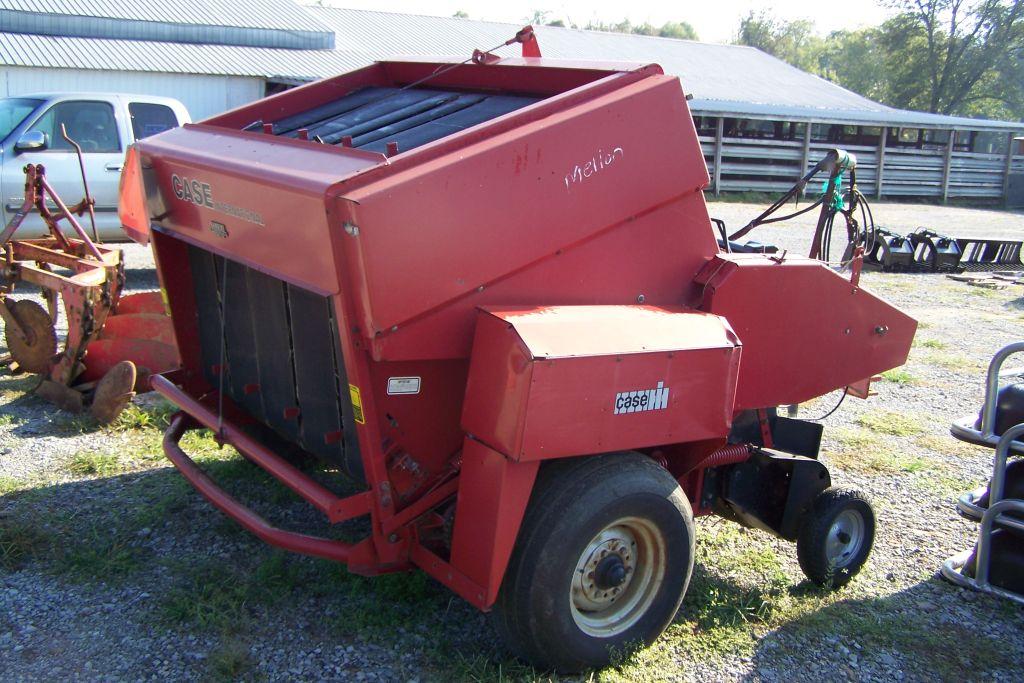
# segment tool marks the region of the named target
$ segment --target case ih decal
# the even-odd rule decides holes
[[[666,409],[670,390],[664,387],[664,382],[658,382],[657,388],[653,389],[616,393],[614,407],[614,414],[621,414]]]

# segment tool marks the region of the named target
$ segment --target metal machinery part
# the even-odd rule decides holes
[[[964,493],[957,502],[958,512],[967,518],[979,521],[978,541],[973,549],[968,549],[946,560],[941,567],[943,577],[958,585],[990,593],[1024,604],[1024,587],[1019,566],[1024,559],[1024,499],[1005,497],[1008,458],[1024,453],[1024,424],[1018,424],[1006,430],[1000,435],[995,434],[997,396],[1002,367],[1006,359],[1015,353],[1024,352],[1024,341],[1004,346],[994,355],[988,369],[984,404],[978,424],[974,415],[955,421],[951,427],[952,436],[977,445],[994,446],[995,451],[992,477],[987,488]],[[1018,567],[1009,571],[999,571],[1003,563]],[[1019,374],[1019,369],[1005,374]],[[1003,534],[997,541],[997,534]]]
[[[177,367],[178,361],[170,326],[158,294],[146,293],[122,296],[125,281],[122,251],[93,242],[75,216],[92,209],[87,187],[85,199],[68,208],[46,179],[43,165],[26,165],[24,203],[0,234],[0,247],[3,251],[0,309],[10,354],[9,369],[43,376],[36,393],[66,410],[79,412],[91,404],[97,385],[121,387],[114,401],[105,390],[94,413],[101,422],[113,420],[136,389],[149,390],[148,374]],[[22,240],[12,239],[24,219],[33,209],[41,215],[51,235],[47,238]],[[10,298],[20,282],[41,287],[49,312],[33,301]],[[61,302],[69,331],[63,349],[59,351],[53,325]],[[135,367],[128,374],[122,362],[140,365],[142,380],[137,388]],[[76,236],[66,236],[59,222],[67,221]],[[123,384],[129,376],[133,381],[125,393]],[[103,380],[109,371],[114,374],[104,385]],[[66,276],[54,269],[70,271]]]
[[[588,545],[580,557],[573,577],[570,599],[573,617],[580,629],[596,637],[608,637],[623,633],[643,616],[658,591],[666,570],[666,540],[658,529],[646,519],[630,517],[618,520],[599,532]]]
[[[26,300],[17,301],[3,298],[0,302],[0,314],[5,322],[5,340],[13,361],[21,371],[32,373],[43,373],[49,369],[57,352],[57,340],[53,322],[47,311],[34,301]]]
[[[538,565],[522,567],[519,540],[537,529],[540,500],[556,500],[584,469],[611,501],[625,469],[603,465],[621,456],[658,476],[631,482],[647,488],[589,529],[574,517],[574,547],[558,558],[559,576],[546,583],[558,614],[564,671],[607,663],[607,644],[654,640],[681,601],[693,558],[677,536],[692,523],[690,510],[661,510],[668,518],[644,517],[637,500],[684,500],[697,516],[717,512],[794,540],[830,475],[817,458],[820,428],[775,414],[775,406],[796,404],[838,389],[866,397],[870,377],[906,361],[917,322],[859,286],[858,253],[848,276],[815,259],[718,244],[701,191],[710,181],[680,83],[656,65],[588,63],[544,59],[528,26],[509,41],[523,43],[522,58],[386,61],[144,139],[128,152],[120,205],[122,221],[135,240],[151,243],[182,359],[182,369],[152,377],[153,387],[181,408],[164,437],[165,455],[212,504],[271,545],[346,563],[351,572],[370,575],[418,567],[482,610],[525,604],[507,597]],[[181,438],[188,429],[210,429],[336,523],[368,516],[367,536],[352,543],[275,528],[218,487],[182,449]],[[317,457],[359,482],[359,492],[342,496],[289,462],[295,452]],[[852,166],[852,159],[836,150],[825,165],[831,177]],[[662,582],[663,555],[678,567]]]
[[[827,544],[827,555],[831,564],[839,569],[849,566],[860,551],[865,542],[866,536],[865,522],[862,516],[853,510],[844,510],[836,519],[829,531],[829,540]]]

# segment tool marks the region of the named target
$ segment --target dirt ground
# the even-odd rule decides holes
[[[30,394],[34,379],[0,375],[0,680],[273,680],[294,679],[392,681],[547,680],[551,677],[514,661],[498,643],[485,617],[417,572],[363,580],[328,562],[276,553],[227,521],[194,492],[162,457],[159,440],[171,408],[157,398],[141,398],[111,427],[63,414]],[[699,519],[696,569],[684,605],[664,636],[653,646],[578,680],[621,681],[1020,680],[1024,648],[1024,609],[950,585],[936,575],[942,560],[974,544],[976,526],[954,513],[955,496],[986,481],[992,453],[951,439],[948,424],[980,407],[984,369],[993,351],[1024,336],[1024,287],[988,291],[934,275],[867,274],[862,284],[903,308],[922,323],[907,366],[887,374],[867,402],[850,398],[825,423],[823,455],[836,484],[860,488],[872,498],[879,520],[875,549],[864,571],[840,592],[822,592],[803,579],[792,544],[718,519]],[[190,433],[186,446],[230,491],[275,523],[316,533],[359,534],[359,525],[330,530],[307,506],[229,450],[220,450],[208,437]],[[1024,236],[1024,214],[997,211],[882,203],[874,206],[876,221],[901,233],[924,225],[958,236]],[[806,250],[814,217],[749,235],[797,253]],[[712,203],[711,213],[737,229],[762,209],[756,204]],[[129,280],[136,289],[156,284],[145,250],[129,247]],[[840,397],[835,393],[800,408],[805,418],[825,414]],[[334,473],[316,470],[315,475],[338,487]]]

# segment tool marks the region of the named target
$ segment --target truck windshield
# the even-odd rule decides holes
[[[0,141],[4,140],[18,126],[41,104],[42,100],[23,98],[5,98],[0,100]]]

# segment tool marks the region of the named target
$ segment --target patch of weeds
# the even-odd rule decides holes
[[[42,553],[49,545],[51,536],[35,524],[20,519],[0,519],[0,567],[6,570],[11,571],[18,569],[30,560]]]
[[[832,437],[838,446],[827,450],[829,459],[843,469],[851,471],[861,471],[881,473],[915,472],[929,467],[928,461],[903,454],[890,443],[872,431],[861,429],[838,428],[832,431]]]
[[[209,654],[207,658],[208,671],[212,680],[221,681],[234,681],[247,678],[255,666],[248,644],[237,638],[229,637],[222,640]]]
[[[964,442],[949,435],[941,436],[930,434],[926,434],[918,437],[915,441],[918,446],[934,453],[945,455],[954,455],[962,457],[977,455],[986,451],[991,452],[990,450]]]
[[[146,406],[141,406],[133,403],[128,405],[116,419],[107,427],[108,431],[123,432],[149,429],[163,431],[170,424],[170,418],[177,410],[174,405],[163,399]]]
[[[119,456],[113,453],[97,452],[81,452],[73,455],[67,464],[66,468],[70,473],[81,476],[110,476],[124,472],[125,468]]]
[[[933,350],[919,354],[912,354],[914,360],[929,365],[947,370],[973,375],[984,369],[987,364],[967,357],[959,354],[941,353]]]
[[[884,434],[903,437],[916,435],[925,432],[919,417],[899,412],[875,410],[867,412],[857,418],[858,424],[869,429],[874,432]]]
[[[271,605],[287,597],[291,590],[302,583],[303,571],[300,564],[303,560],[275,550],[253,567],[228,566],[220,560],[206,559],[175,561],[170,565],[178,583],[163,595],[160,601],[158,618],[166,623],[177,625],[188,625],[198,629],[218,631],[223,634],[236,634],[249,622],[251,608],[260,605]]]
[[[179,583],[161,597],[159,608],[159,618],[172,625],[186,625],[203,630],[218,630],[225,633],[235,633],[247,620],[248,587],[245,576],[220,562],[213,560],[198,560],[188,566],[185,560],[178,562],[175,572]]]
[[[411,572],[367,578],[354,575],[347,577],[347,582],[338,588],[345,586],[343,615],[336,620],[336,627],[345,632],[370,638],[383,636],[395,628],[410,628],[426,614],[435,614],[443,610],[448,595],[422,572]]]
[[[947,471],[937,471],[928,473],[916,479],[915,483],[922,489],[941,499],[952,499],[967,491],[977,488],[983,482],[973,482],[961,476],[952,474]]]
[[[926,339],[916,336],[913,342],[913,346],[916,346],[929,349],[941,350],[947,348],[948,346],[945,342],[935,339]]]
[[[57,571],[85,581],[112,581],[123,578],[139,567],[141,561],[139,548],[130,545],[125,535],[109,529],[103,530],[93,527],[60,552],[54,565]]]
[[[0,476],[0,497],[17,491],[23,487],[23,484],[14,478],[5,476]]]
[[[920,383],[920,379],[910,372],[902,368],[896,368],[882,373],[883,380],[900,385],[915,385]]]
[[[467,654],[462,652],[455,652],[439,662],[450,680],[472,683],[489,683],[494,682],[503,683],[513,681],[549,682],[556,679],[538,674],[532,667],[512,658],[499,658],[480,653]]]

